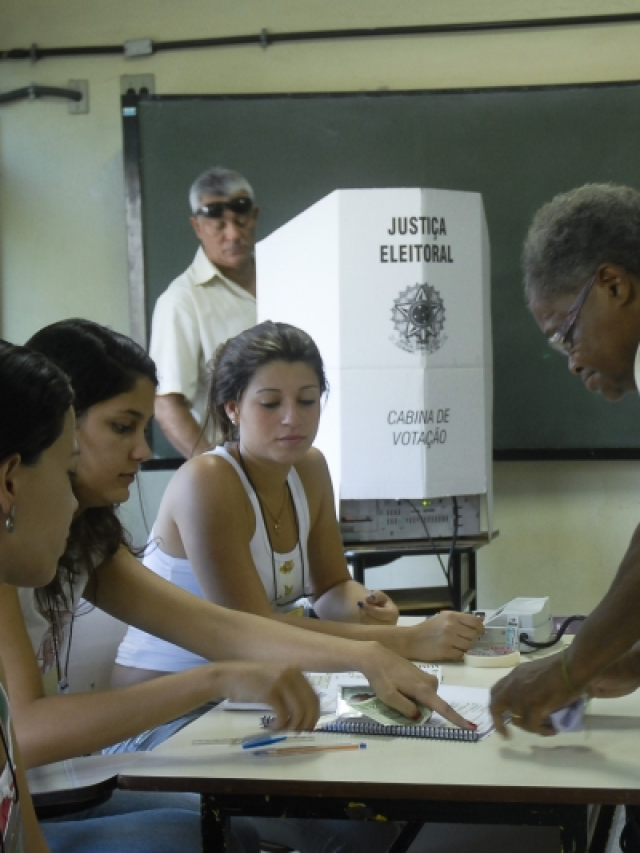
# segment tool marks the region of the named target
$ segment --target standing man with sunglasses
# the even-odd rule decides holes
[[[609,401],[616,401],[627,393],[638,393],[640,381],[640,191],[626,187],[593,184],[559,195],[537,212],[527,236],[523,254],[526,299],[535,321],[551,346],[568,359],[568,369],[582,380],[588,391],[599,392]],[[585,621],[573,643],[561,653],[520,666],[493,687],[491,708],[498,731],[505,735],[507,721],[539,734],[553,734],[548,715],[586,693],[603,697],[621,696],[640,688],[640,529],[639,525],[607,594]]]
[[[155,406],[156,419],[170,442],[186,459],[210,448],[214,442],[212,430],[203,433],[208,385],[207,365],[220,344],[256,323],[256,272],[254,254],[255,233],[258,211],[251,186],[240,173],[218,167],[208,170],[197,178],[190,190],[191,224],[201,244],[190,267],[169,286],[156,302],[152,323],[150,354],[157,366],[159,382]]]

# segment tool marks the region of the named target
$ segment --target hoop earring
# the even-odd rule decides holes
[[[9,534],[13,533],[15,529],[15,520],[16,508],[14,503],[10,509],[5,522],[5,528]]]

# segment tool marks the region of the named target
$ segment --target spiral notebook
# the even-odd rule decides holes
[[[385,723],[359,712],[343,698],[344,694],[338,696],[337,703],[334,713],[322,715],[316,727],[316,731],[335,734],[396,737],[416,739],[430,739],[454,742],[477,743],[491,734],[494,730],[489,708],[489,690],[441,684],[438,691],[439,695],[464,718],[478,725],[476,730],[461,729],[454,726],[435,711],[426,722],[415,724],[397,722],[399,715],[392,711],[389,717],[393,722]],[[268,725],[270,717],[262,717],[262,725]],[[344,691],[353,690],[353,684],[343,686]]]
[[[486,737],[489,732],[480,733],[476,731],[445,726],[419,725],[414,726],[396,725],[384,725],[373,721],[339,720],[335,722],[316,727],[316,731],[339,734],[351,734],[422,739],[431,739],[470,743],[475,743]]]

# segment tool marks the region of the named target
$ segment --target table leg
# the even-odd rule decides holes
[[[605,853],[611,832],[615,816],[616,807],[612,805],[603,805],[595,807],[599,810],[594,830],[589,848],[589,853]]]
[[[386,853],[406,853],[413,842],[419,833],[423,825],[421,822],[410,822],[405,824],[397,839],[396,839]]]
[[[353,577],[355,581],[364,585],[365,561],[364,557],[353,556],[350,561],[353,571]]]
[[[451,557],[451,589],[453,610],[462,611],[462,552],[455,550]]]
[[[214,798],[201,793],[201,819],[202,853],[209,853],[213,851],[223,853],[231,848],[229,836],[230,830],[230,817],[216,805]]]
[[[469,609],[472,611],[477,609],[477,566],[476,551],[470,551],[467,556],[468,564],[468,579],[469,589],[473,591],[473,594],[469,602]]]
[[[588,840],[586,806],[577,808],[567,807],[561,818],[562,822],[560,826],[561,840],[561,849],[562,853],[587,853],[588,849]]]

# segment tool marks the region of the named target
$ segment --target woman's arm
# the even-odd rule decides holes
[[[277,661],[282,665],[298,667],[304,670],[333,672],[355,670],[365,674],[379,698],[409,718],[416,713],[415,701],[434,709],[457,725],[465,725],[465,721],[436,695],[437,681],[376,642],[349,642],[338,636],[319,635],[287,624],[218,606],[190,594],[159,577],[142,565],[122,548],[119,553],[99,567],[96,604],[118,619],[209,659],[235,660],[240,659],[267,662]]]
[[[32,800],[29,792],[20,751],[13,731],[8,734],[13,739],[13,755],[15,764],[22,823],[24,831],[24,853],[49,853],[49,849],[42,834],[38,824]],[[6,676],[2,664],[0,660],[0,681],[8,694]],[[4,754],[4,750],[0,748],[0,768],[10,758]],[[15,708],[9,695],[11,707],[11,716],[15,716]]]
[[[387,625],[372,625],[302,618],[273,613],[262,582],[254,565],[249,546],[254,530],[255,521],[238,478],[229,464],[215,457],[199,457],[182,466],[169,485],[162,503],[156,528],[159,532],[160,546],[175,556],[187,556],[205,597],[223,607],[262,616],[274,622],[285,622],[314,633],[349,639],[378,642],[399,655],[414,660],[436,660],[459,659],[483,630],[482,619],[467,614],[445,613],[410,628]],[[312,579],[319,596],[320,615],[325,616],[335,603],[330,597],[339,599],[334,611],[341,605],[338,587],[353,588],[344,560],[334,518],[333,533],[329,529],[329,544],[324,544],[321,530],[318,534],[313,530],[316,519],[322,514],[326,526],[332,496],[328,472],[323,479],[322,471],[326,466],[320,454],[313,454],[310,467],[302,466],[301,478],[308,488],[312,533],[309,542],[310,562],[313,554]],[[318,485],[313,484],[315,470],[319,473]]]
[[[176,474],[165,493],[155,527],[160,547],[175,557],[187,557],[205,597],[218,604],[270,618],[274,616],[262,581],[256,569],[250,549],[250,542],[254,535],[256,520],[243,487],[234,469],[224,460],[214,456],[191,461]],[[397,608],[382,592],[375,593],[378,605],[368,599],[372,593],[363,586],[352,580],[345,561],[334,511],[330,478],[324,457],[312,449],[298,467],[309,505],[310,531],[307,548],[309,564],[308,569],[316,611],[321,619],[360,623],[362,610],[367,613],[379,610],[377,624],[397,621]],[[289,621],[295,617],[283,615],[282,619]]]
[[[334,496],[329,471],[323,455],[313,448],[297,468],[307,496],[311,520],[308,547],[310,571],[314,592],[314,610],[321,620],[370,624],[379,626],[396,624],[399,613],[394,603],[385,593],[378,590],[372,592],[351,577],[346,565],[339,529],[335,514]]]
[[[44,696],[40,671],[25,626],[16,589],[3,585],[0,589],[0,640],[10,693],[15,728],[26,766],[31,767],[93,752],[175,718],[212,699],[227,697],[242,701],[266,701],[277,709],[280,725],[298,729],[312,727],[317,716],[317,699],[301,673],[289,666],[228,662],[208,665],[122,689],[50,696]]]
[[[14,756],[16,763],[16,773],[20,798],[20,804],[24,834],[24,853],[50,853],[49,849],[39,826],[29,790],[18,745],[15,741],[14,746]]]

